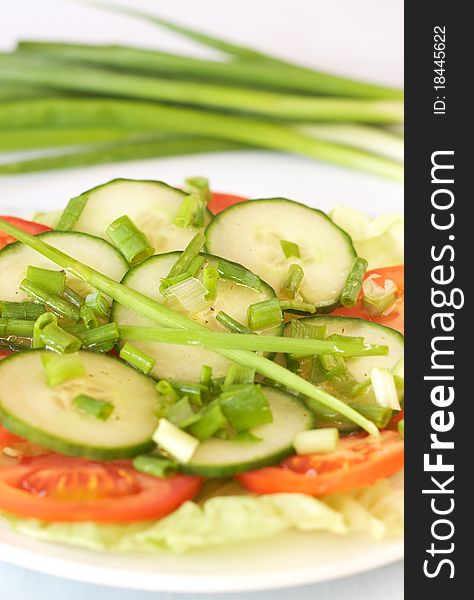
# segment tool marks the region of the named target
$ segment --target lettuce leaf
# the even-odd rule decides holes
[[[107,525],[91,523],[51,523],[5,516],[14,531],[44,541],[62,543],[98,551],[145,553],[168,551],[178,553],[267,537],[292,529],[316,533],[322,531],[343,535],[353,533],[366,533],[377,539],[401,534],[403,530],[403,497],[401,477],[389,480],[382,480],[371,486],[345,494],[334,495],[321,500],[301,494],[278,494],[262,496],[236,495],[211,497],[200,504],[193,502],[186,502],[174,513],[159,521],[124,525]]]
[[[337,206],[330,213],[331,219],[351,236],[358,254],[367,260],[369,269],[398,265],[404,263],[404,218],[402,214],[396,213],[384,213],[374,218],[362,212],[343,206]]]

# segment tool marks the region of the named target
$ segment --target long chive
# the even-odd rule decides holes
[[[351,270],[341,293],[340,300],[341,304],[346,307],[351,307],[355,305],[358,299],[362,286],[363,278],[367,269],[368,263],[366,259],[357,256],[354,260]]]
[[[13,318],[8,318],[2,317],[0,320],[0,338],[19,337],[33,337],[34,322],[30,320],[17,319]]]
[[[299,339],[284,337],[261,335],[251,335],[239,333],[222,333],[208,330],[208,329],[184,331],[176,328],[164,328],[141,326],[120,325],[120,330],[122,337],[127,339],[163,343],[203,346],[215,350],[225,349],[269,352],[300,353],[308,356],[333,354],[346,357],[367,356],[379,356],[388,354],[388,347],[383,345],[376,345],[347,342],[338,342],[314,339]],[[90,332],[98,331],[100,328]]]
[[[110,314],[110,306],[109,302],[105,296],[100,292],[94,292],[86,296],[85,301],[85,305],[95,312],[96,315],[100,318],[108,318]]]
[[[178,136],[155,139],[151,141],[137,141],[92,145],[69,151],[36,158],[7,162],[0,164],[0,175],[4,175],[80,167],[92,165],[152,158],[234,150],[238,150],[247,147],[240,143],[225,139],[213,139],[208,137],[186,136]],[[0,145],[1,147],[4,134],[0,131]]]
[[[206,267],[203,272],[202,276],[202,280],[203,284],[207,291],[205,298],[205,300],[210,301],[216,300],[217,296],[217,291],[219,276],[218,270],[214,267]]]
[[[210,83],[165,79],[115,72],[104,69],[50,62],[13,54],[0,55],[0,80],[40,85],[47,88],[103,95],[133,98],[211,108],[234,112],[299,121],[330,121],[390,124],[403,122],[403,102],[396,100],[380,100],[334,97],[300,96],[292,94],[217,85]]]
[[[72,321],[76,322],[80,320],[80,310],[59,296],[50,293],[40,287],[25,279],[20,285],[20,289],[35,301],[47,306],[50,310],[59,316]]]
[[[73,230],[83,211],[88,201],[88,197],[84,195],[80,195],[69,200],[68,204],[61,215],[58,223],[56,229],[63,231],[68,231]]]
[[[213,436],[214,434],[228,423],[227,419],[223,412],[221,407],[217,401],[214,401],[203,409],[199,415],[200,417],[198,421],[190,426],[189,430],[192,435],[199,440],[203,441]]]
[[[250,288],[258,292],[262,292],[262,281],[258,276],[239,265],[225,260],[219,260],[217,268],[220,277]]]
[[[295,92],[353,97],[399,99],[403,97],[402,91],[374,85],[288,65],[256,61],[212,61],[146,49],[123,46],[88,45],[30,41],[22,41],[17,45],[21,53],[29,52],[37,56],[51,57],[58,59],[96,65],[117,67],[121,70],[127,69],[135,72],[196,78],[201,77],[206,80],[259,88],[265,88]],[[26,89],[24,85],[19,91],[12,90],[11,95],[13,99],[21,98],[28,94],[37,97],[40,92],[34,88]],[[48,90],[41,93],[48,94]]]
[[[68,380],[82,378],[86,377],[87,373],[85,368],[78,354],[56,354],[52,352],[45,352],[41,357],[43,369],[47,382],[50,387],[55,387]]]
[[[198,232],[191,240],[175,262],[172,267],[167,276],[167,278],[172,278],[183,274],[188,269],[195,257],[199,255],[205,244],[206,240],[205,236],[202,232]]]
[[[66,276],[64,271],[56,271],[44,269],[32,266],[28,266],[26,279],[31,283],[41,288],[51,294],[60,295],[63,293],[65,286]]]
[[[28,101],[0,104],[0,124],[8,127],[21,126],[56,126],[58,122],[63,126],[103,126],[112,125],[134,130],[139,129],[156,130],[189,136],[200,135],[237,144],[243,144],[294,153],[364,171],[399,181],[403,180],[403,166],[398,162],[376,156],[364,151],[317,139],[286,125],[237,116],[120,99],[90,99],[49,98],[36,100],[33,105]],[[116,144],[68,157],[68,155],[41,158],[18,165],[14,163],[0,165],[0,174],[20,172],[42,168],[54,168],[60,166],[91,164],[116,160],[176,154],[192,151],[193,143],[200,144],[199,138],[189,145],[179,140],[162,140],[145,144]]]
[[[284,240],[280,240],[280,245],[283,253],[286,258],[297,257],[295,258],[300,258],[300,251],[299,246],[295,243],[290,241]]]
[[[284,283],[282,289],[283,293],[289,298],[294,299],[304,278],[304,272],[301,266],[297,264],[292,264],[289,268],[287,278]]]
[[[331,75],[295,65],[248,47],[236,44],[220,38],[206,34],[161,18],[155,15],[120,5],[106,4],[97,4],[100,8],[133,16],[166,28],[207,46],[209,46],[243,60],[237,60],[230,64],[240,64],[247,69],[249,65],[256,65],[268,70],[285,67],[285,77],[298,80],[306,75],[312,86],[308,91],[319,93],[335,93],[349,96],[402,98],[402,91]]]
[[[42,314],[46,312],[45,306],[34,302],[10,302],[0,301],[0,316],[6,319],[31,320],[34,321]]]
[[[59,354],[74,353],[78,351],[81,347],[81,341],[76,337],[71,334],[60,327],[55,323],[49,323],[41,330],[40,337],[44,347]]]
[[[312,304],[304,302],[300,302],[292,300],[285,300],[280,302],[281,308],[283,310],[289,310],[301,312],[306,312],[312,314],[316,313],[316,307]]]
[[[114,407],[112,403],[107,401],[99,400],[84,394],[82,394],[73,399],[73,405],[77,407],[81,411],[98,419],[104,421],[108,420],[114,411]]]
[[[121,358],[142,372],[147,375],[151,373],[156,361],[157,360],[142,352],[133,346],[129,343],[126,343],[120,351],[120,358]]]
[[[223,311],[219,311],[216,315],[216,320],[228,331],[232,333],[245,334],[251,334],[255,335],[254,331],[240,323],[234,319],[229,315]]]
[[[177,463],[166,458],[149,455],[141,455],[133,459],[133,467],[138,471],[154,477],[163,478],[174,473],[177,469]]]
[[[76,334],[78,338],[81,342],[83,347],[92,350],[105,346],[111,349],[113,348],[120,338],[120,333],[118,325],[114,322]]]
[[[191,332],[202,332],[207,329],[198,323],[172,310],[149,297],[123,285],[104,275],[48,244],[41,239],[25,232],[0,218],[0,230],[4,231],[61,267],[72,270],[74,274],[98,290],[108,295],[125,307],[163,327],[169,327],[187,330]],[[377,427],[360,414],[335,397],[268,359],[252,352],[226,349],[213,350],[228,360],[253,368],[262,375],[308,398],[336,411],[349,419],[375,437],[380,436]],[[244,336],[249,340],[255,336]]]
[[[117,219],[107,227],[106,233],[112,242],[121,252],[131,266],[135,266],[148,258],[154,254],[154,250],[145,236],[135,225],[127,215],[123,215]]]
[[[247,312],[248,322],[250,329],[255,330],[260,330],[265,329],[279,325],[283,322],[282,306],[280,302],[277,298],[272,298],[267,300],[249,305]]]

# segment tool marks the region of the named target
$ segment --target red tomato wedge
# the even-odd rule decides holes
[[[74,522],[91,521],[101,523],[123,523],[162,518],[176,510],[182,503],[193,498],[202,483],[198,477],[183,475],[174,475],[164,478],[157,478],[137,472],[129,461],[117,461],[104,463],[56,455],[49,455],[40,457],[24,459],[17,465],[0,468],[0,510],[26,518],[36,518],[49,522]]]
[[[6,447],[8,447],[14,444],[19,443],[24,441],[22,438],[11,433],[0,425],[0,450]]]
[[[217,214],[230,206],[231,206],[240,202],[248,201],[248,198],[243,197],[229,194],[214,192],[213,191],[211,200],[208,204],[208,208],[213,214]]]
[[[0,349],[0,360],[10,355],[12,353],[8,350]]]
[[[33,235],[36,235],[43,232],[51,230],[51,228],[38,223],[31,222],[20,218],[8,216],[0,216],[0,220],[1,219],[10,223],[16,226],[24,231]],[[7,245],[16,241],[15,238],[7,234],[0,230],[0,249]]]
[[[382,478],[388,477],[403,468],[404,460],[404,444],[398,433],[391,431],[383,431],[380,438],[374,440],[366,436],[356,435],[341,439],[338,448],[334,453],[293,456],[287,459],[278,467],[270,467],[242,474],[237,478],[247,489],[258,494],[289,493],[301,493],[319,497],[331,494],[347,492],[357,488],[367,486]]]
[[[377,274],[382,276],[376,280],[379,285],[383,286],[386,279],[393,280],[398,289],[396,296],[396,302],[393,309],[389,314],[377,316],[369,315],[365,309],[361,306],[362,291],[360,295],[357,303],[354,307],[348,308],[342,307],[335,310],[332,314],[346,316],[362,318],[368,320],[396,329],[402,333],[404,332],[404,265],[380,268],[368,271],[363,279],[367,279],[370,275]]]

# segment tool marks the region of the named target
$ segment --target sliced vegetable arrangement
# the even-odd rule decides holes
[[[403,266],[367,271],[369,257],[357,256],[350,236],[323,213],[287,199],[250,200],[211,192],[206,179],[194,177],[177,190],[157,181],[116,180],[74,197],[61,214],[40,214],[41,225],[12,217],[0,218],[0,267],[3,274],[0,291],[0,511],[15,525],[31,517],[43,524],[42,535],[75,543],[82,535],[63,536],[60,524],[88,522],[100,538],[101,527],[118,526],[165,518],[155,525],[172,535],[196,494],[204,506],[223,506],[231,501],[223,478],[234,478],[232,502],[242,510],[261,511],[267,494],[289,511],[280,526],[343,532],[350,530],[335,506],[344,506],[343,495],[371,485],[389,492],[379,481],[402,469],[404,420],[403,329]],[[213,535],[214,520],[204,514],[202,544],[237,539],[228,531]],[[301,522],[302,500],[322,517],[312,524]],[[117,530],[117,550],[130,539],[126,529]],[[38,530],[25,522],[20,528],[36,536]],[[174,545],[166,533],[160,544],[176,549]],[[262,497],[244,495],[245,488]],[[150,549],[143,536],[141,550]]]
[[[398,181],[403,179],[403,137],[386,127],[403,122],[403,91],[316,71],[175,24],[153,16],[109,4],[101,9],[123,12],[133,18],[139,18],[217,50],[225,55],[208,60],[137,47],[74,44],[26,40],[20,42],[14,52],[0,53],[0,152],[47,149],[49,153],[0,163],[0,175],[156,157],[228,150],[263,149],[293,153],[363,171]]]

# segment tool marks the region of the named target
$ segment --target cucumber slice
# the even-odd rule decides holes
[[[281,198],[253,200],[237,204],[228,208],[216,216],[206,230],[207,242],[207,251],[242,264],[266,281],[279,293],[287,277],[289,265],[293,263],[301,264],[305,275],[300,291],[305,300],[319,306],[326,307],[337,303],[356,254],[350,236],[337,226],[322,212],[299,203]],[[296,243],[300,249],[301,258],[286,258],[280,246],[281,239]]]
[[[199,229],[195,228],[184,228],[176,227],[173,223],[176,213],[186,194],[182,191],[157,181],[116,179],[85,192],[81,195],[87,197],[87,203],[74,227],[74,230],[91,234],[107,239],[106,230],[111,223],[123,215],[127,215],[144,234],[157,253],[162,253],[177,250],[183,250]],[[210,221],[210,213],[208,213],[206,223]]]
[[[327,337],[334,334],[357,337],[363,337],[365,342],[371,344],[388,346],[389,350],[388,355],[350,358],[346,359],[347,367],[358,383],[369,378],[371,367],[378,367],[393,368],[404,354],[404,336],[396,330],[367,320],[350,317],[324,315],[300,319],[299,321],[317,325],[327,325]],[[286,324],[285,329],[285,336],[291,336],[291,324]]]
[[[38,235],[42,240],[54,247],[61,250],[115,280],[119,282],[130,267],[119,251],[103,239],[82,233],[49,231]],[[56,264],[21,243],[17,242],[3,248],[0,252],[0,272],[2,276],[0,280],[0,298],[5,301],[26,301],[28,297],[19,288],[22,281],[26,278],[27,270],[29,265],[52,270],[61,270]],[[80,295],[84,296],[91,292],[91,286],[67,272],[67,285]]]
[[[87,377],[67,381],[53,388],[47,385],[42,365],[42,355],[48,351],[36,350],[12,355],[0,362],[0,420],[7,429],[35,443],[62,454],[104,460],[132,457],[155,447],[151,436],[159,423],[153,412],[156,408],[157,396],[153,380],[141,374],[117,359],[108,355],[80,352],[79,355],[87,373]],[[82,393],[100,400],[105,400],[113,404],[114,410],[108,420],[104,421],[82,412],[73,405],[73,399]]]
[[[230,363],[225,359],[206,349],[188,346],[156,343],[130,340],[132,344],[142,351],[156,359],[156,363],[151,375],[157,379],[164,378],[172,378],[187,381],[199,381],[202,365],[212,366],[214,378],[224,376]],[[242,324],[247,325],[247,307],[251,304],[276,296],[273,289],[263,282],[262,293],[226,280],[219,280],[216,300],[211,303],[209,309],[193,317],[197,321],[216,331],[225,331],[214,317],[220,311],[224,311]],[[122,283],[162,303],[166,302],[159,292],[160,278],[165,277],[179,256],[179,251],[151,257],[128,272]],[[113,304],[112,318],[120,325],[141,325],[156,326],[156,324],[136,314],[117,303]],[[202,254],[205,258],[205,265],[217,266],[219,258],[214,256]],[[266,330],[264,334],[282,335],[282,326]],[[179,310],[179,306],[173,303],[173,309]]]
[[[210,477],[228,477],[244,471],[276,464],[288,456],[293,452],[293,441],[297,433],[304,430],[311,429],[314,425],[314,417],[310,410],[296,397],[275,388],[267,386],[262,386],[263,391],[269,402],[273,416],[273,422],[253,429],[250,431],[262,441],[241,442],[214,438],[210,438],[200,444],[190,462],[180,466],[181,470],[187,473]]]

